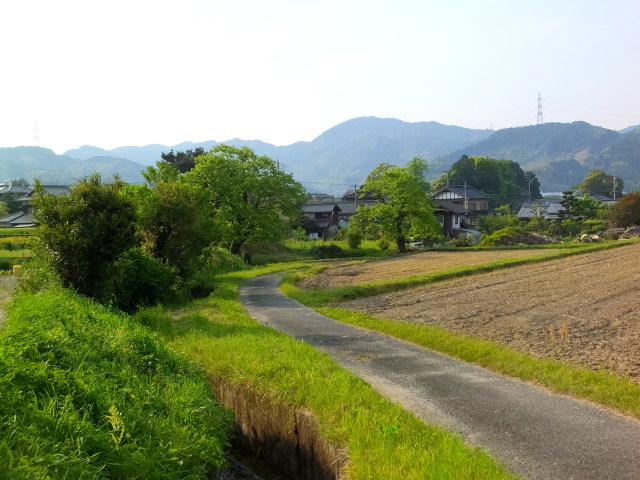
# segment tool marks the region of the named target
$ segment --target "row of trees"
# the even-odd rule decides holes
[[[37,217],[40,224],[39,234],[48,260],[65,285],[95,299],[111,302],[120,308],[130,310],[142,304],[155,304],[177,284],[186,284],[207,266],[207,254],[209,246],[221,246],[237,254],[248,241],[280,239],[288,233],[290,221],[298,216],[305,194],[304,188],[288,174],[279,170],[271,158],[256,155],[251,149],[221,145],[196,157],[192,168],[178,168],[166,159],[145,170],[146,185],[126,185],[117,179],[110,183],[103,183],[97,174],[81,181],[72,188],[69,196],[56,197],[41,193],[37,198]]]

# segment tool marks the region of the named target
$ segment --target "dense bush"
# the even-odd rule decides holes
[[[317,259],[336,258],[342,257],[344,253],[342,248],[334,244],[329,245],[315,246],[310,249],[311,256]]]
[[[363,236],[361,232],[358,228],[349,228],[346,233],[346,238],[349,248],[354,249],[358,248],[362,244]]]
[[[620,199],[616,204],[611,207],[608,213],[608,220],[611,226],[614,227],[624,228],[635,225],[640,225],[640,193],[636,192],[627,194]]]
[[[190,363],[168,348],[154,335],[127,316],[110,313],[102,307],[67,290],[57,289],[36,295],[19,294],[10,309],[8,325],[0,336],[0,477],[13,479],[56,478],[80,479],[119,478],[170,479],[203,478],[221,463],[231,418],[217,403],[201,374]]]
[[[176,277],[172,269],[139,248],[132,248],[123,254],[110,269],[111,273],[107,276],[108,280],[104,286],[99,299],[105,302],[112,303],[115,307],[128,312],[134,312],[138,307],[151,306],[172,301],[175,296],[175,289]]]
[[[135,245],[135,210],[132,202],[120,194],[123,183],[117,180],[109,184],[103,184],[98,174],[81,181],[70,190],[69,196],[59,196],[49,195],[41,191],[36,199],[37,208],[36,215],[40,224],[38,235],[48,258],[54,270],[60,277],[64,286],[72,287],[81,294],[99,299],[105,280],[105,273],[123,252]]]

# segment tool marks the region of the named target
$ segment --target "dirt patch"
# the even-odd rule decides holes
[[[514,258],[521,258],[559,251],[555,249],[527,249],[525,250],[462,251],[448,252],[428,252],[413,254],[392,259],[364,262],[335,262],[324,273],[307,278],[302,281],[300,287],[309,289],[313,288],[324,289],[350,285],[357,285],[379,281],[384,281],[422,275],[438,271],[466,266],[476,265]]]
[[[423,286],[405,291],[341,303],[340,307],[363,312],[379,317],[437,326],[450,331],[481,337],[542,358],[553,358],[597,369],[606,368],[640,383],[640,271],[638,263],[640,244],[623,248],[597,252]],[[470,252],[468,265],[475,261],[474,252]],[[381,271],[373,275],[379,279],[385,278]],[[336,282],[343,282],[342,269]],[[324,278],[325,284],[332,284],[331,278]],[[366,269],[370,264],[361,264],[360,269]],[[362,279],[354,270],[354,278]],[[329,277],[334,269],[323,275]]]

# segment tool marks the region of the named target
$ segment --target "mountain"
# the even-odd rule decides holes
[[[386,162],[403,165],[416,155],[428,160],[482,140],[492,134],[492,130],[476,130],[430,122],[405,122],[395,119],[384,119],[373,117],[361,117],[346,121],[329,129],[310,142],[299,142],[285,146],[277,146],[257,140],[232,139],[221,143],[239,147],[244,146],[251,148],[259,155],[266,155],[279,161],[283,168],[292,174],[311,191],[322,191],[339,195],[350,185],[363,182],[366,177],[379,163]],[[202,147],[207,151],[219,143],[213,140],[204,142],[185,142],[174,146],[150,145],[139,147],[122,147],[108,151],[86,146],[65,152],[64,155],[78,159],[87,159],[96,154],[125,158],[146,165],[152,165],[161,159],[161,152],[180,151]]]
[[[585,122],[553,123],[499,130],[476,130],[430,122],[404,122],[400,120],[361,116],[336,125],[309,142],[299,142],[284,146],[277,146],[257,140],[234,139],[223,142],[237,147],[248,146],[259,155],[266,155],[276,160],[310,191],[341,195],[349,186],[362,183],[370,171],[383,162],[403,165],[416,155],[428,160],[430,179],[439,176],[464,154],[515,160],[524,168],[534,170],[545,191],[562,191],[577,185],[592,169],[601,169],[624,178],[626,191],[640,188],[640,128],[629,127],[624,133],[593,126]],[[30,180],[36,177],[51,183],[69,183],[96,170],[109,178],[117,170],[125,181],[135,183],[142,181],[140,172],[145,166],[154,164],[161,159],[161,152],[191,150],[201,147],[208,151],[220,142],[211,140],[203,142],[185,142],[171,146],[159,145],[129,146],[108,150],[86,145],[58,156],[51,150],[33,147],[0,148],[0,181],[23,177]]]
[[[38,147],[15,147],[11,148],[0,148],[0,180],[9,181],[13,179],[24,178],[30,182],[38,179],[45,184],[69,184],[95,172],[101,173],[105,179],[110,179],[116,172],[125,182],[138,183],[144,181],[141,174],[142,166],[130,160],[108,156],[91,157],[85,160],[78,160],[65,155],[58,155],[50,149]]]
[[[635,126],[630,126],[618,131],[620,133],[629,133],[636,130],[640,129],[640,125],[633,125]]]
[[[627,191],[640,185],[640,129],[622,134],[615,131],[593,126],[584,122],[563,123],[549,123],[532,126],[504,129],[496,132],[488,138],[473,145],[435,159],[434,163],[445,169],[464,154],[471,156],[487,156],[498,159],[508,159],[516,161],[526,170],[534,170],[545,191],[561,191],[571,188],[582,180],[592,169],[603,169],[608,173],[620,176],[624,179]]]

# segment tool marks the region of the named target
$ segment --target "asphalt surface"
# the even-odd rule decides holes
[[[385,335],[349,326],[325,317],[280,293],[278,289],[280,277],[272,274],[250,279],[241,289],[242,300],[249,314],[265,325],[295,337],[331,355],[338,363],[369,383],[384,395],[413,412],[427,423],[437,424],[457,432],[470,444],[481,446],[517,475],[530,480],[636,480],[640,479],[640,422],[575,399],[550,393],[545,390]]]

